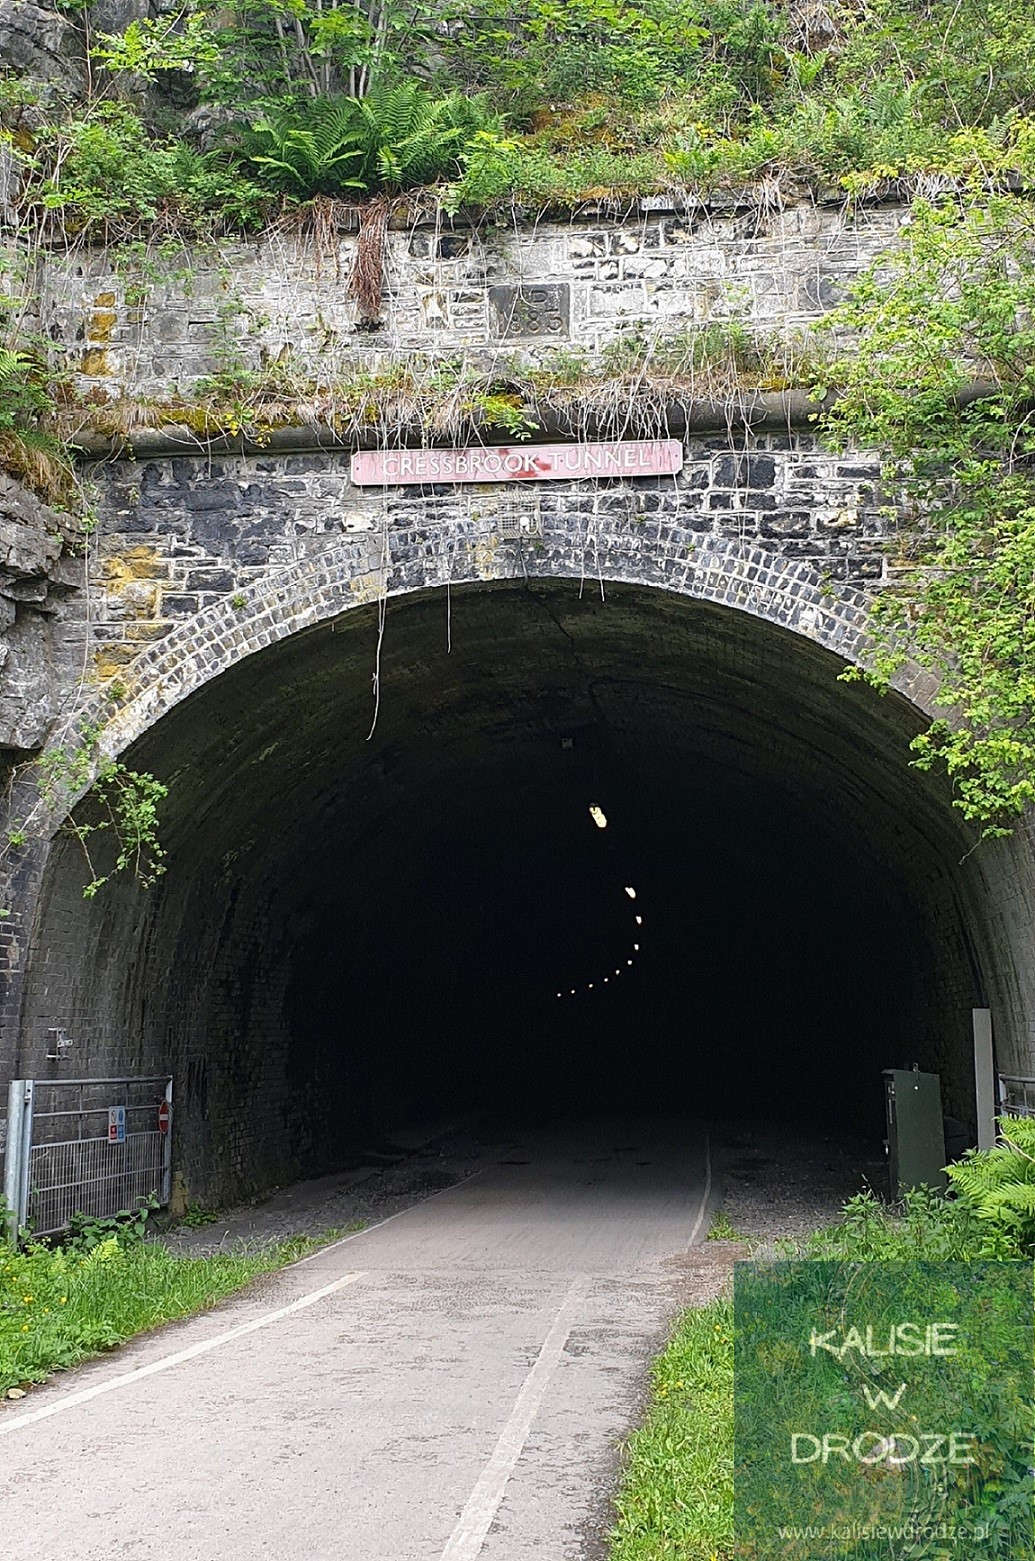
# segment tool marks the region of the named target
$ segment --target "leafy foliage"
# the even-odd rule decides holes
[[[972,1151],[948,1168],[950,1179],[966,1208],[981,1222],[984,1245],[1007,1249],[986,1252],[988,1256],[1035,1256],[1035,1120],[1023,1118],[1003,1118],[1000,1122],[1000,1143],[995,1149],[984,1152]]]
[[[263,116],[242,138],[242,155],[276,187],[301,195],[334,194],[347,190],[401,190],[459,172],[467,148],[477,135],[497,133],[498,121],[483,98],[469,98],[456,93],[436,98],[414,81],[403,81],[361,99],[343,97],[306,100]]]
[[[788,1255],[819,1260],[914,1262],[969,1261],[989,1254],[983,1251],[987,1235],[968,1206],[929,1188],[908,1191],[898,1205],[887,1206],[868,1190],[847,1200],[841,1220],[810,1235],[802,1244],[787,1244]]]
[[[92,1240],[98,1222],[83,1222],[83,1238],[55,1248],[35,1242],[19,1252],[0,1241],[0,1396],[10,1387],[44,1380],[56,1370],[67,1368],[144,1330],[210,1307],[259,1275],[295,1260],[315,1244],[296,1237],[277,1245],[244,1253],[195,1258],[177,1256],[156,1241],[135,1239],[131,1222],[120,1221],[119,1228]]]
[[[270,207],[269,189],[230,170],[225,155],[200,152],[179,138],[155,136],[135,107],[123,102],[100,101],[81,113],[71,113],[39,130],[30,156],[23,158],[22,206],[25,212],[48,232],[68,237],[84,232],[115,238],[132,236],[143,225],[213,232],[256,227]]]
[[[912,743],[918,769],[943,768],[953,782],[955,806],[988,835],[1001,834],[1035,795],[1035,440],[1029,412],[1035,395],[1035,215],[1026,202],[977,198],[962,207],[918,205],[904,248],[861,280],[850,303],[830,317],[831,326],[851,333],[852,348],[831,368],[829,380],[841,395],[825,429],[835,443],[855,442],[887,452],[889,493],[906,511],[897,579],[881,594],[873,619],[873,666],[865,676],[882,688],[909,659],[938,675],[941,717]],[[977,398],[963,392],[977,377],[983,390]]]
[[[120,1210],[116,1214],[106,1217],[87,1216],[79,1212],[73,1215],[61,1244],[68,1252],[89,1252],[103,1243],[113,1240],[122,1248],[133,1247],[145,1240],[151,1215],[158,1207],[158,1199],[153,1194],[140,1202],[137,1208]]]
[[[899,1205],[884,1205],[868,1190],[846,1202],[842,1219],[796,1245],[788,1244],[788,1254],[813,1259],[946,1262],[983,1260],[1006,1261],[1029,1260],[1035,1253],[1035,1120],[1006,1117],[1000,1120],[998,1147],[987,1151],[972,1150],[946,1168],[955,1197],[924,1188],[907,1192]]]
[[[357,171],[363,154],[359,142],[355,101],[347,99],[319,99],[291,108],[270,111],[251,126],[242,139],[242,154],[273,186],[299,195],[337,194],[346,189],[364,189],[361,179],[349,176]]]
[[[190,0],[180,10],[138,20],[92,44],[93,89],[86,106],[57,112],[32,83],[0,85],[0,123],[14,127],[17,150],[28,166],[22,201],[32,220],[66,236],[98,231],[109,238],[158,224],[178,233],[255,229],[270,217],[279,198],[399,189],[449,176],[451,203],[490,206],[514,200],[540,206],[683,185],[698,190],[790,175],[827,191],[832,183],[855,195],[936,172],[962,179],[1035,179],[1035,86],[1024,61],[1035,51],[1035,19],[1017,0],[866,0],[831,0],[805,7],[768,0],[417,0]],[[186,109],[200,109],[198,137],[168,133]],[[229,127],[243,157],[219,152],[214,127]],[[373,124],[354,106],[370,99]]]
[[[75,489],[75,478],[71,462],[63,445],[50,426],[55,408],[49,373],[42,357],[21,349],[0,347],[0,467],[20,479],[42,496],[55,503],[65,504]]]
[[[148,772],[137,772],[115,758],[98,754],[103,727],[97,724],[81,724],[72,747],[56,745],[44,750],[36,761],[39,790],[39,807],[46,811],[68,810],[86,790],[84,802],[66,817],[62,829],[79,841],[90,876],[83,889],[83,898],[92,899],[114,873],[129,872],[143,888],[151,887],[165,871],[165,851],[159,840],[159,807],[169,789]],[[9,829],[8,844],[16,848],[26,843],[32,816]],[[101,866],[94,837],[102,833],[108,846],[106,864]]]

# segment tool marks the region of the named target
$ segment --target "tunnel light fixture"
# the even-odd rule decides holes
[[[635,900],[637,896],[635,888],[630,886],[625,886],[624,892],[630,899]]]
[[[635,915],[635,922],[638,926],[642,924],[643,919],[641,915]]]
[[[596,827],[602,830],[606,828],[608,821],[601,807],[597,804],[591,804],[589,807],[589,813]]]
[[[639,952],[641,946],[637,943],[634,943],[633,948],[634,952]]]

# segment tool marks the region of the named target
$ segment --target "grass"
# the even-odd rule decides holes
[[[653,1365],[651,1401],[645,1425],[628,1441],[626,1469],[616,1503],[617,1521],[611,1535],[611,1561],[728,1561],[733,1555],[733,1325],[731,1300],[722,1299],[684,1313],[669,1344]]]
[[[256,1250],[199,1257],[183,1257],[152,1241],[122,1245],[112,1236],[85,1252],[35,1245],[20,1252],[0,1243],[0,1398],[12,1387],[42,1382],[55,1371],[65,1369],[167,1321],[183,1318],[211,1307],[259,1276],[283,1267],[343,1234],[335,1229],[316,1239],[298,1236]]]
[[[733,1561],[733,1305],[728,1297],[684,1313],[666,1349],[653,1363],[651,1397],[645,1424],[628,1440],[624,1473],[616,1503],[617,1521],[610,1537],[610,1561]],[[866,1191],[846,1201],[839,1219],[803,1237],[789,1238],[780,1244],[783,1258],[842,1261],[963,1262],[994,1256],[1015,1261],[1025,1255],[1015,1236],[1000,1226],[996,1247],[988,1220],[981,1220],[963,1198],[952,1200],[924,1188],[909,1193],[891,1210]],[[709,1239],[733,1239],[739,1235],[723,1210],[718,1212],[711,1225]]]
[[[744,1239],[731,1222],[725,1210],[719,1210],[713,1218],[707,1236],[707,1240],[740,1240]]]

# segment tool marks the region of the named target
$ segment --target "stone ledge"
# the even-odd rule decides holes
[[[635,439],[729,432],[753,434],[812,429],[817,416],[834,408],[838,397],[833,392],[820,402],[812,400],[804,389],[775,392],[747,391],[737,397],[674,399],[637,417],[632,408],[618,431],[604,417],[567,417],[555,409],[536,409],[540,436],[570,440]],[[401,427],[390,446],[375,434],[343,434],[325,424],[304,424],[273,429],[260,440],[242,434],[203,438],[185,425],[169,424],[159,428],[142,428],[126,436],[114,437],[84,429],[75,436],[73,449],[87,459],[140,459],[176,456],[201,458],[216,455],[309,454],[385,448],[400,449],[450,448],[456,442],[439,436],[428,437],[418,424]],[[960,406],[968,405],[993,391],[991,384],[976,381],[962,388],[955,399]],[[486,446],[513,444],[501,430],[498,437],[471,440]]]

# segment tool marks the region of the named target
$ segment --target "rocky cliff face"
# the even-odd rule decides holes
[[[29,0],[0,0],[0,58],[10,70],[50,83],[75,96],[82,90],[85,82],[85,59],[81,35],[74,23],[54,10],[34,4]]]
[[[48,507],[9,477],[0,475],[0,747],[6,759],[16,759],[39,748],[55,715],[59,696],[51,622],[58,600],[81,583],[84,561],[66,553],[67,518]]]

